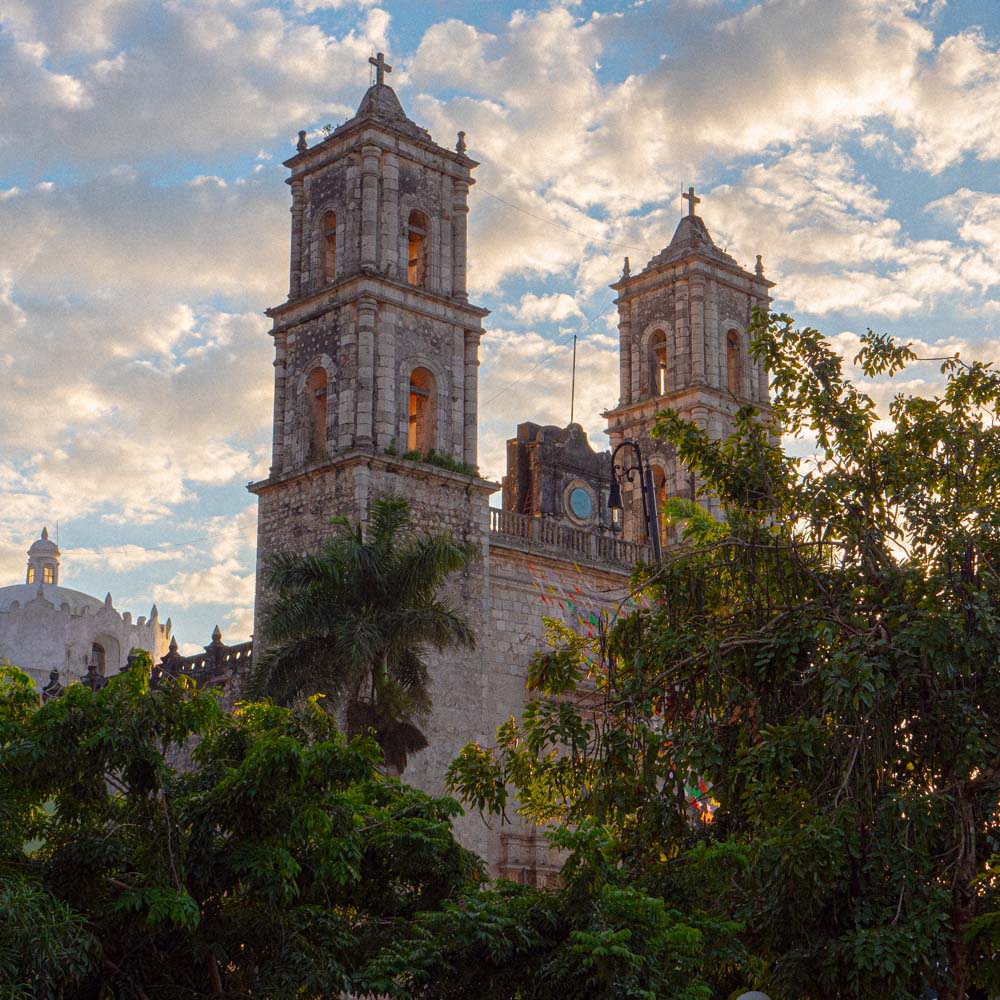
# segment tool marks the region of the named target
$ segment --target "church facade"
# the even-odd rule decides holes
[[[130,612],[118,612],[109,593],[103,599],[60,585],[59,580],[61,552],[44,527],[41,534],[28,549],[25,582],[0,588],[0,658],[16,664],[32,677],[40,691],[50,684],[66,685],[91,673],[102,678],[118,672],[126,665],[128,655],[133,648],[148,649],[155,661],[169,651],[172,621],[160,622],[158,609],[154,603],[149,615],[133,620]]]
[[[408,498],[417,528],[450,531],[481,555],[447,585],[477,635],[477,648],[432,659],[432,714],[425,729],[430,746],[410,759],[404,778],[432,793],[442,794],[447,766],[467,741],[492,742],[497,725],[523,709],[530,657],[545,645],[543,616],[559,617],[584,630],[626,596],[632,564],[649,550],[628,493],[620,524],[609,507],[610,454],[593,452],[580,425],[558,428],[523,422],[510,442],[500,509],[488,501],[501,487],[477,475],[478,353],[487,311],[469,303],[466,284],[469,195],[476,163],[467,153],[463,132],[452,150],[442,147],[407,117],[384,75],[390,69],[379,54],[376,79],[353,117],[311,148],[301,132],[296,155],[286,162],[292,194],[289,295],[271,311],[275,377],[272,464],[267,478],[249,487],[258,498],[257,615],[264,606],[267,559],[278,550],[302,552],[318,549],[339,514],[364,522],[372,499],[387,492]],[[738,404],[767,405],[766,376],[747,354],[745,330],[752,307],[770,301],[762,270],[746,272],[714,245],[695,209],[693,190],[690,209],[669,246],[635,276],[626,272],[616,284],[621,330],[620,401],[606,413],[612,443],[636,439],[651,460],[660,497],[696,490],[665,446],[649,437],[656,410],[672,405],[719,437],[726,433]],[[554,873],[541,838],[524,826],[488,827],[474,814],[457,821],[459,839],[486,858],[494,871],[525,881],[542,882]]]

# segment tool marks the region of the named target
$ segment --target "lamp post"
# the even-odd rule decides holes
[[[621,485],[619,480],[622,475],[631,483],[638,472],[641,498],[644,530],[651,543],[655,562],[659,562],[661,558],[660,537],[652,474],[648,461],[644,464],[638,443],[631,440],[624,440],[616,446],[611,457],[611,484],[608,507],[613,511],[623,509]],[[634,453],[634,463],[624,465],[620,468],[615,464],[618,453],[624,448],[630,448]]]

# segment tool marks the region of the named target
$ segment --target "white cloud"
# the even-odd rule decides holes
[[[546,320],[559,323],[571,318],[579,318],[583,315],[575,299],[566,293],[556,293],[541,295],[526,293],[521,299],[519,304],[511,308],[512,313],[522,322],[531,323]]]

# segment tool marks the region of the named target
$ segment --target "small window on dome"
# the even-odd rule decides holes
[[[42,568],[43,584],[53,584],[54,580],[54,571],[52,566],[47,565]]]
[[[35,583],[35,570],[34,566],[29,566],[27,572],[27,579],[26,581],[28,585]]]

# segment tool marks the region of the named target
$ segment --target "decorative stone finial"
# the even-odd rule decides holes
[[[152,622],[158,621],[158,609],[155,603],[152,606],[149,617],[149,620]]]
[[[107,592],[104,602],[105,607],[109,608],[113,608],[113,601],[111,592]]]
[[[47,526],[43,526],[40,538],[44,540],[48,540],[48,535]]]
[[[384,74],[392,71],[392,66],[385,62],[385,56],[383,52],[377,52],[377,58],[371,56],[368,61],[372,65],[376,67],[376,85],[385,85]]]
[[[456,151],[461,155],[466,155],[467,147],[465,139],[466,135],[465,131],[459,131],[457,134]]]
[[[297,152],[305,152],[308,148],[308,144],[306,138],[307,134],[305,130],[300,130],[298,133],[298,141],[296,145]]]
[[[169,644],[169,649],[171,653],[176,653],[178,650],[178,643],[175,635],[171,640]]]
[[[105,687],[107,683],[107,679],[101,675],[99,666],[93,658],[87,667],[87,674],[80,682],[95,692]]]
[[[758,254],[756,258],[755,272],[758,277],[764,277],[764,269],[762,261],[762,255]]]
[[[59,697],[62,693],[63,687],[60,682],[60,673],[57,669],[53,669],[50,673],[50,682],[42,687],[42,699],[43,703]]]
[[[624,259],[622,278],[626,278],[630,276],[630,259],[627,255]]]
[[[221,631],[218,625],[216,625],[212,633],[212,643],[215,645],[220,645],[222,641],[222,636]]]

